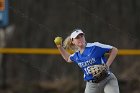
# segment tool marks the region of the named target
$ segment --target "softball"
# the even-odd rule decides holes
[[[62,41],[62,37],[56,37],[54,41],[56,45],[61,45]]]

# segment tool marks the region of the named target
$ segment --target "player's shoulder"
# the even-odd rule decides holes
[[[98,42],[94,42],[92,43],[87,43],[86,47],[90,47],[100,45],[98,44],[102,44]]]
[[[95,42],[93,43],[87,43],[87,46],[85,47],[92,47],[93,46],[105,48],[112,48],[113,46],[105,44],[99,42]]]
[[[78,52],[78,50],[76,51],[72,54],[71,53],[70,57],[74,57],[74,56],[78,55],[79,50]]]

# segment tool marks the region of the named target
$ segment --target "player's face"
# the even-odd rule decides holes
[[[79,34],[77,37],[72,40],[72,43],[79,47],[83,47],[85,44],[85,39],[84,34]]]

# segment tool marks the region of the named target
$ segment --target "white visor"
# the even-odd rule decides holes
[[[75,31],[71,33],[70,38],[73,39],[71,38],[75,38],[80,34],[84,34],[82,30],[78,29],[79,30],[75,30]]]

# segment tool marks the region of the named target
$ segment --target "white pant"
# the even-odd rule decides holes
[[[85,93],[119,93],[119,88],[117,79],[113,73],[111,73],[107,78],[100,82],[99,83],[95,83],[87,82],[86,85]]]

